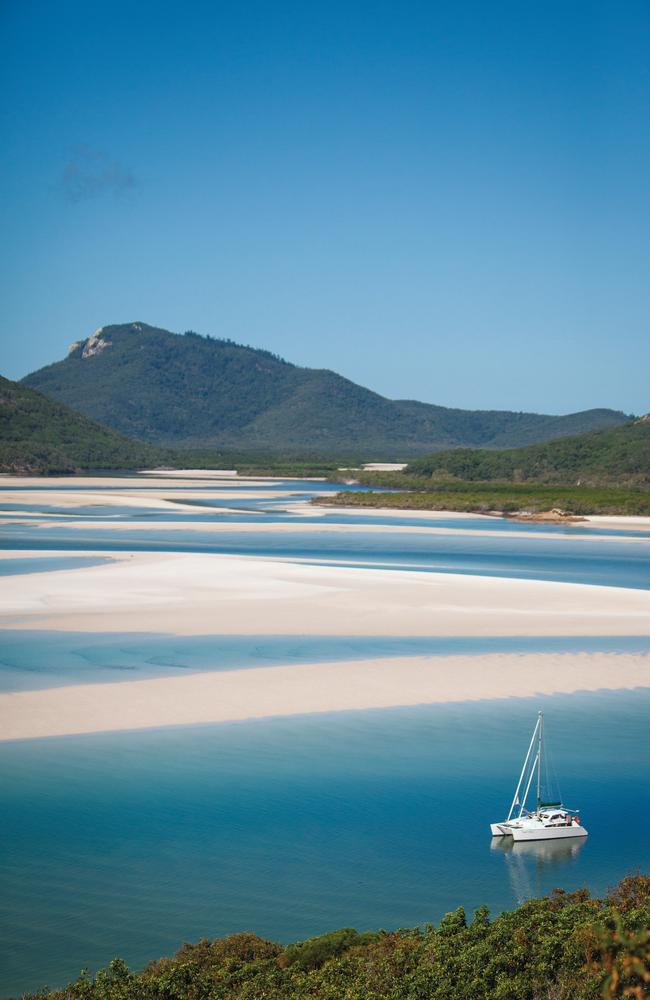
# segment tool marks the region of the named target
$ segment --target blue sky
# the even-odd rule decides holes
[[[164,2],[5,0],[0,8],[3,111],[2,198],[4,315],[0,371],[14,378],[63,356],[69,343],[108,323],[141,320],[177,331],[191,329],[268,348],[299,364],[330,368],[393,398],[415,398],[447,405],[563,412],[602,405],[639,413],[650,410],[650,4],[644,2],[353,2]]]

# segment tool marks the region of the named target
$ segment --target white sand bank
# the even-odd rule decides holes
[[[213,479],[229,478],[230,479],[238,475],[236,470],[207,470],[193,469],[173,470],[151,469],[139,471],[138,476],[152,476],[171,479],[178,478]]]
[[[104,506],[158,506],[161,501],[181,503],[188,500],[203,500],[222,501],[252,499],[283,499],[293,497],[297,491],[287,490],[275,490],[271,492],[256,484],[244,490],[240,487],[207,490],[199,485],[193,485],[191,489],[176,484],[175,486],[161,486],[140,490],[135,488],[107,490],[52,490],[42,489],[31,491],[3,490],[0,496],[2,504],[24,504],[66,507],[97,505]]]
[[[170,632],[181,634],[455,635],[650,635],[650,591],[537,581],[366,568],[312,565],[253,557],[178,553],[111,553],[116,560],[106,565],[24,575],[19,578],[0,577],[0,623],[11,628],[56,628],[81,631]]]
[[[97,476],[88,475],[70,476],[24,476],[0,473],[0,483],[4,486],[10,486],[19,489],[27,489],[38,487],[66,490],[70,488],[95,488],[99,490],[116,487],[127,489],[138,489],[148,485],[160,487],[162,479],[169,478],[173,483],[175,472],[157,472],[152,469],[131,475]],[[266,482],[266,477],[238,477],[237,481],[243,483]],[[231,485],[233,477],[227,472],[223,473],[210,473],[214,479],[224,478],[226,485]],[[203,473],[194,475],[186,471],[178,472],[178,474],[190,479],[203,479]]]
[[[80,685],[47,690],[0,694],[0,740],[5,740],[202,723],[218,723],[277,716],[514,697],[593,690],[650,687],[650,656],[625,654],[492,654],[484,656],[413,657],[274,667],[105,684]]]
[[[400,471],[407,467],[407,463],[367,463],[361,467],[366,471]]]
[[[148,531],[187,534],[195,531],[213,534],[225,533],[270,534],[278,535],[295,533],[310,534],[338,534],[344,536],[349,533],[380,534],[392,531],[408,534],[424,534],[445,536],[504,538],[513,539],[512,531],[505,529],[457,528],[443,527],[427,523],[391,527],[381,524],[354,523],[340,524],[324,521],[307,522],[296,521],[274,522],[264,520],[233,523],[221,520],[197,520],[176,521],[131,519],[127,517],[116,520],[93,520],[91,530],[107,532],[116,530],[143,533]],[[41,527],[61,523],[61,515],[10,513],[0,514],[0,524],[24,521],[30,521],[30,526]],[[233,506],[219,508],[170,503],[165,506],[168,511],[185,509],[198,513],[226,514],[231,513],[254,515],[254,511],[236,509],[237,498],[227,497],[227,501]],[[64,516],[66,527],[86,532],[90,526],[87,520],[76,520],[73,513]],[[551,536],[544,532],[532,531],[526,533],[526,539],[540,544],[549,542],[549,537],[557,537],[561,543],[563,535]],[[616,543],[650,546],[650,538],[637,538],[631,535],[616,537]],[[586,533],[571,535],[571,541],[593,542],[595,535]]]
[[[612,528],[636,530],[650,530],[650,517],[644,516],[635,516],[591,515],[586,518],[587,523],[592,523],[594,526]]]
[[[1,502],[5,504],[29,504],[35,506],[51,506],[74,512],[76,507],[126,507],[135,509],[171,510],[170,504],[163,493],[148,492],[144,493],[111,491],[96,492],[90,491],[55,491],[39,490],[32,493],[2,491]],[[30,515],[49,518],[53,515],[48,511],[42,512],[18,511],[1,511],[3,518],[23,518]],[[195,494],[179,497],[179,503],[173,506],[181,506],[196,512],[197,507],[183,503],[185,499],[193,498]],[[66,515],[66,519],[72,523],[72,518]]]
[[[304,508],[313,514],[337,513],[354,516],[367,517],[375,514],[385,517],[403,518],[405,517],[417,519],[421,518],[433,521],[438,520],[474,520],[478,518],[488,521],[494,521],[494,516],[485,514],[447,511],[421,510],[407,510],[389,507],[383,508],[376,508],[353,506],[333,506],[307,503],[301,500],[292,504],[291,511]]]

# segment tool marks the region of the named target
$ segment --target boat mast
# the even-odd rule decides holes
[[[510,820],[515,807],[518,803],[518,797],[530,757],[540,724],[541,716],[540,712],[534,729],[519,779],[508,815],[506,822]],[[526,799],[525,794],[522,804],[522,812]]]
[[[519,819],[523,814],[536,768],[538,769],[538,782],[539,780],[540,752],[541,742],[542,713],[538,712],[538,720],[533,735],[533,742],[536,734],[538,734],[538,749],[532,766],[530,772],[526,786],[519,813]]]
[[[539,712],[539,731],[537,757],[537,810],[539,811],[541,799],[541,761],[543,732],[543,713]]]

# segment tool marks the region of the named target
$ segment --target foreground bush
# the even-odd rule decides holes
[[[154,961],[140,973],[132,973],[119,958],[91,979],[87,975],[60,991],[24,996],[24,1000],[47,997],[51,1000],[593,1000],[632,997],[639,999],[650,995],[650,876],[629,876],[603,900],[591,899],[586,889],[571,894],[558,890],[548,898],[532,900],[490,921],[487,909],[481,906],[468,923],[462,907],[444,917],[439,926],[363,934],[347,928],[283,948],[249,933],[184,945],[174,957]]]

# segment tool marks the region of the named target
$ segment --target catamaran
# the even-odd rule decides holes
[[[583,837],[587,836],[587,831],[581,824],[578,812],[564,807],[561,801],[542,801],[542,759],[544,742],[543,737],[544,722],[543,713],[539,711],[537,720],[508,815],[503,822],[490,824],[493,837],[512,837],[514,842]],[[526,802],[535,776],[536,778],[536,807],[534,811],[526,810]],[[523,786],[523,798],[519,798]]]

